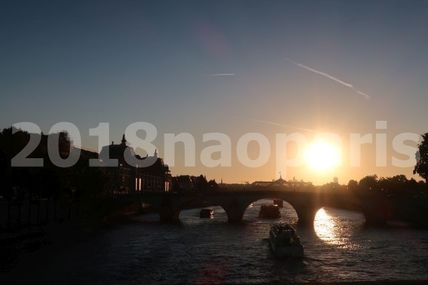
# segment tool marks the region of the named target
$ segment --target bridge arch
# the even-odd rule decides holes
[[[293,197],[287,197],[287,195],[282,195],[279,192],[278,195],[267,195],[261,199],[277,199],[282,200],[288,203],[294,210],[296,214],[297,218],[297,223],[301,225],[313,226],[314,221],[316,213],[321,207],[310,201],[303,200],[299,199],[293,199]],[[253,203],[254,201],[250,202]]]
[[[223,206],[219,205],[215,205],[214,204],[210,205],[206,205],[199,207],[194,208],[194,207],[189,208],[183,207],[179,212],[178,217],[181,222],[188,223],[199,223],[198,221],[204,222],[208,220],[211,220],[217,223],[218,222],[226,222],[228,221],[227,214],[226,210],[221,207]],[[214,210],[214,214],[212,218],[210,219],[201,219],[200,217],[200,213],[201,209],[205,209],[206,208]]]
[[[267,205],[273,204],[273,200],[278,200],[283,202],[283,207],[280,208],[281,215],[281,219],[290,223],[293,224],[297,223],[298,219],[298,214],[295,208],[291,203],[286,200],[282,198],[274,197],[268,197],[260,199],[251,202],[244,211],[243,220],[250,220],[259,215],[261,205],[269,204]]]
[[[289,195],[285,193],[279,193],[254,193],[253,195],[249,195],[245,197],[237,197],[234,199],[229,200],[227,204],[222,204],[222,207],[226,210],[228,217],[229,222],[234,223],[243,221],[244,214],[250,205],[255,202],[264,199],[277,199],[282,200],[289,204],[293,208],[297,215],[297,220],[298,224],[302,225],[306,225],[313,226],[314,219],[317,212],[322,206],[312,200],[308,199],[302,199],[302,197]]]

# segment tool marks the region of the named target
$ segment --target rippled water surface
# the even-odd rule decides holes
[[[27,272],[27,276],[46,284],[161,284],[184,283],[196,284],[219,283],[257,283],[273,281],[294,282],[319,281],[403,280],[428,279],[428,232],[405,229],[372,229],[364,227],[364,217],[357,213],[326,208],[320,210],[317,214],[313,229],[296,227],[305,248],[305,260],[299,263],[279,261],[273,258],[269,251],[266,239],[271,223],[280,221],[258,219],[259,205],[267,201],[260,201],[246,211],[245,216],[246,223],[242,225],[229,225],[224,210],[215,206],[215,218],[210,220],[199,218],[199,209],[183,211],[180,216],[182,225],[167,225],[159,224],[157,215],[147,215],[138,217],[134,223],[114,227],[72,247],[57,252]],[[295,211],[286,203],[280,220],[295,223],[297,219]]]

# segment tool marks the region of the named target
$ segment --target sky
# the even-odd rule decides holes
[[[396,135],[405,132],[421,134],[427,132],[428,80],[428,58],[426,54],[428,43],[428,2],[423,1],[187,1],[1,1],[0,6],[0,121],[2,128],[24,121],[35,122],[46,133],[55,122],[73,122],[80,130],[83,148],[97,150],[97,139],[89,136],[89,130],[102,122],[110,122],[110,140],[118,142],[129,123],[143,121],[155,125],[158,131],[156,145],[161,156],[164,150],[162,134],[188,132],[196,139],[196,158],[207,144],[202,141],[202,135],[210,131],[228,134],[232,142],[232,167],[204,167],[197,158],[196,166],[186,167],[180,154],[172,168],[173,174],[205,174],[209,178],[231,182],[241,182],[273,179],[279,175],[273,158],[261,167],[250,168],[241,164],[236,157],[236,143],[246,132],[258,132],[267,137],[274,149],[276,134],[300,132],[310,137],[322,132],[334,132],[346,139],[352,133],[376,133],[376,121],[387,121],[388,146]],[[352,167],[345,161],[342,166],[327,173],[315,173],[306,167],[292,169],[283,174],[288,179],[293,177],[323,184],[337,176],[342,184],[369,174],[388,176],[402,173],[411,176],[413,167],[375,167],[373,147],[368,146],[363,154],[362,167]],[[257,148],[249,148],[250,154],[257,156]],[[389,156],[392,150],[387,146]]]

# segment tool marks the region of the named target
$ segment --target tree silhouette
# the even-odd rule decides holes
[[[358,182],[354,180],[350,180],[348,183],[348,190],[353,191],[357,190],[358,188]]]
[[[422,135],[422,142],[419,144],[418,149],[419,149],[417,155],[417,162],[413,171],[414,174],[418,174],[427,181],[428,181],[428,133],[426,133]]]
[[[372,176],[367,176],[363,178],[359,181],[359,184],[360,190],[367,191],[373,191],[377,190],[378,183],[378,179],[377,175],[370,175]]]

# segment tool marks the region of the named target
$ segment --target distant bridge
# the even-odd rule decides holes
[[[386,222],[389,213],[388,206],[383,199],[372,196],[364,198],[358,198],[348,191],[319,191],[300,189],[297,191],[291,188],[274,186],[276,187],[248,186],[242,189],[224,188],[217,190],[183,193],[153,192],[143,192],[133,196],[137,196],[141,203],[150,204],[155,211],[159,213],[161,222],[178,222],[181,210],[196,208],[201,208],[211,206],[220,206],[225,210],[229,223],[237,223],[242,222],[244,214],[249,205],[254,202],[261,199],[280,199],[289,203],[295,210],[297,214],[299,224],[312,225],[316,214],[319,209],[323,207],[331,207],[335,208],[359,211],[363,213],[368,224],[381,224]]]

